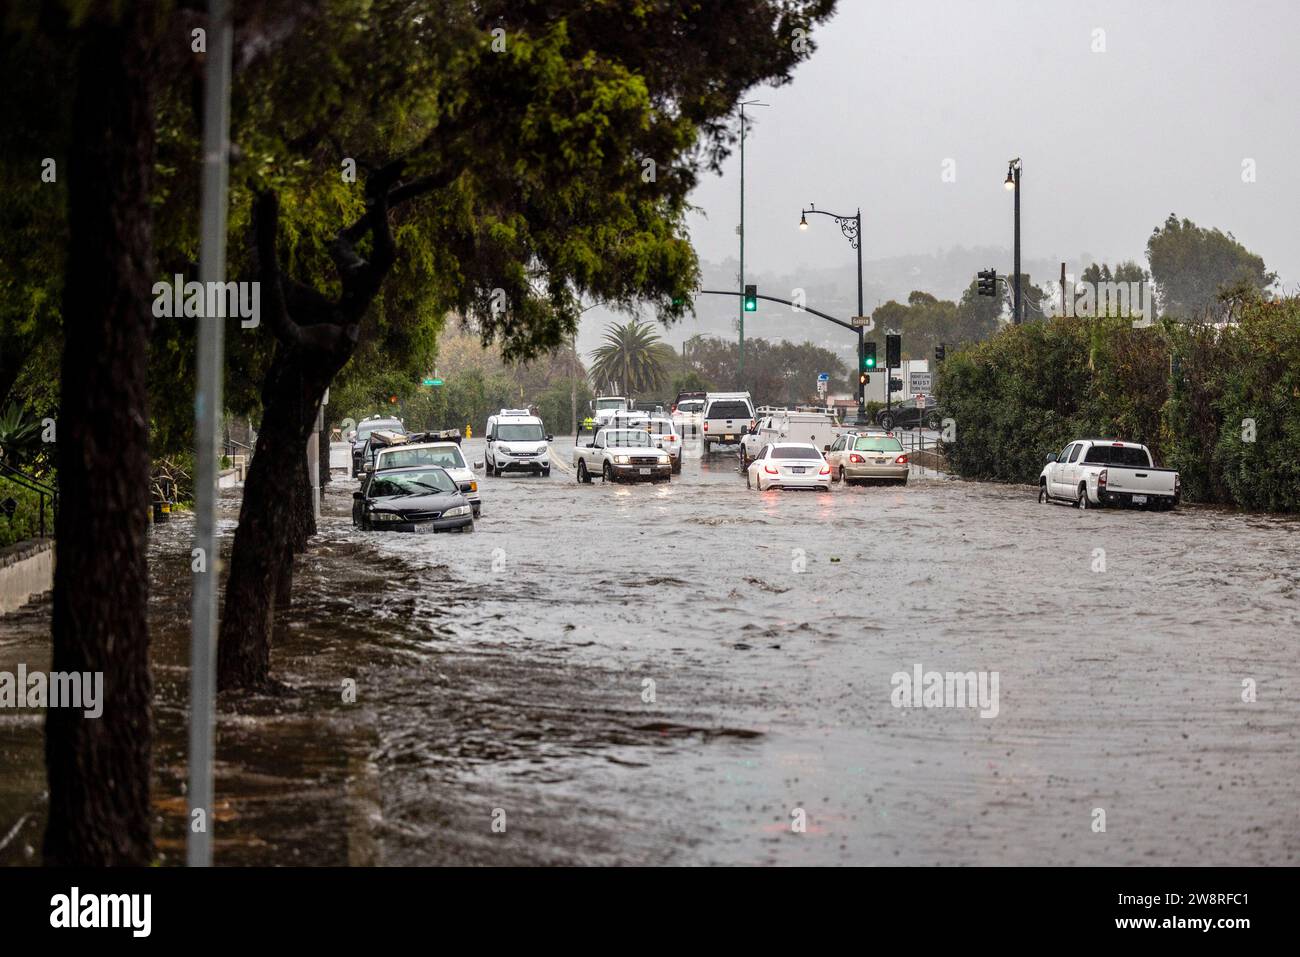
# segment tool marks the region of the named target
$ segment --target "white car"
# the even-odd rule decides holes
[[[541,419],[522,410],[503,409],[496,415],[489,417],[485,434],[486,446],[485,455],[486,473],[490,476],[499,476],[508,471],[521,471],[537,473],[544,477],[550,474],[550,443],[552,436],[546,433]]]
[[[695,399],[680,400],[670,415],[679,436],[694,438],[700,436],[704,398]]]
[[[651,419],[647,427],[653,442],[661,449],[669,453],[672,464],[672,473],[677,474],[681,473],[683,454],[683,441],[673,421],[667,417],[659,416]]]
[[[741,439],[741,451],[742,467],[747,465],[763,446],[775,442],[806,443],[823,449],[833,441],[838,423],[834,413],[793,410],[776,410],[764,416]]]
[[[763,447],[746,471],[746,487],[764,491],[774,488],[809,488],[829,492],[832,480],[830,467],[820,450],[814,446],[801,443],[772,443]]]
[[[441,466],[457,483],[460,491],[471,504],[475,519],[481,514],[481,501],[476,474],[467,463],[462,450],[456,442],[449,442],[412,443],[380,449],[375,453],[374,472],[389,469],[413,466]],[[482,467],[483,462],[475,462],[475,467]]]

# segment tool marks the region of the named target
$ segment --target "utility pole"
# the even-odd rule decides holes
[[[744,302],[743,295],[745,283],[744,247],[745,204],[744,199],[745,169],[746,107],[751,106],[766,107],[770,105],[756,100],[751,100],[740,103],[740,221],[738,229],[739,235],[739,278],[738,287],[742,295],[739,305],[739,331],[738,388],[743,388],[744,361]]]
[[[214,714],[217,637],[217,582],[219,574],[219,553],[216,537],[217,467],[217,419],[223,406],[222,385],[224,319],[205,315],[199,322],[196,403],[195,545],[204,561],[204,570],[192,573],[192,600],[188,793],[187,866],[207,867],[212,865]],[[226,0],[209,0],[210,32],[205,75],[200,231],[200,282],[224,282],[228,184],[229,122],[232,33]],[[195,830],[201,818],[202,830]]]

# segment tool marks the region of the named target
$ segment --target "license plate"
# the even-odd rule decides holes
[[[639,469],[639,474],[644,475],[650,475],[652,471],[650,467],[643,467]]]
[[[885,464],[886,460],[883,458],[878,458],[874,460],[876,464]]]
[[[1135,504],[1147,504],[1147,496],[1143,495],[1132,495],[1132,502]]]
[[[724,440],[731,441],[735,441],[735,435],[731,434],[724,435]]]
[[[804,467],[792,467],[790,471],[794,474],[802,474],[806,471]]]

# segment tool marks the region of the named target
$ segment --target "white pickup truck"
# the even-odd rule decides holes
[[[669,454],[655,445],[651,436],[644,428],[622,429],[606,429],[602,428],[585,444],[580,437],[575,445],[573,459],[577,482],[590,484],[597,474],[606,482],[625,480],[667,481],[671,479],[672,463]]]
[[[1090,439],[1071,442],[1060,453],[1049,454],[1039,480],[1038,502],[1065,501],[1084,509],[1109,505],[1128,505],[1164,509],[1173,509],[1180,500],[1180,478],[1176,470],[1155,467],[1150,452],[1145,445],[1103,439]]]

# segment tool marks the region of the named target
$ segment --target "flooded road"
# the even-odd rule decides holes
[[[1279,864],[1300,862],[1300,521],[1193,508],[1159,514],[1035,504],[1033,490],[915,475],[907,487],[836,487],[832,493],[750,492],[731,455],[690,461],[670,485],[580,485],[558,465],[549,477],[481,478],[483,513],[474,535],[366,534],[350,527],[350,479],[329,486],[321,530],[297,574],[292,622],[279,628],[272,666],[293,693],[223,702],[218,747],[217,863],[978,864]],[[189,521],[181,517],[154,531],[154,626],[159,694],[156,802],[164,862],[182,860]],[[0,863],[22,863],[41,816],[40,716],[0,713],[0,840]],[[896,707],[896,673],[996,673],[996,707]],[[4,619],[0,666],[48,661],[48,604]],[[224,502],[226,548],[239,502]],[[567,464],[572,445],[559,441],[555,457]],[[339,692],[355,680],[355,704]]]

